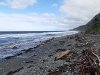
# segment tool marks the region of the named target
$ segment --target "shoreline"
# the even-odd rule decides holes
[[[80,53],[85,47],[87,48],[91,47],[97,51],[99,52],[97,53],[100,53],[100,51],[98,51],[100,48],[99,45],[100,47],[100,36],[84,35],[79,33],[77,34],[70,35],[54,38],[53,38],[49,40],[43,42],[36,47],[34,48],[30,48],[26,50],[22,53],[16,54],[15,56],[11,57],[9,57],[1,61],[0,66],[0,75],[64,75],[68,74],[69,75],[73,75],[73,71],[72,73],[69,69],[67,69],[64,67],[68,65],[69,62],[70,64],[70,59],[77,59],[73,57],[75,56],[75,55],[67,58],[66,60],[62,60],[54,61],[55,55],[58,53],[63,51],[75,49],[75,51],[79,52]],[[76,40],[77,38],[81,40],[84,36],[86,38],[85,41],[89,42],[89,45],[81,45],[85,43],[83,42],[82,44],[81,42]],[[61,70],[61,66],[63,67],[63,71],[59,71]],[[55,70],[58,69],[58,71]],[[100,57],[100,54],[99,55]]]
[[[13,42],[8,44],[1,45],[1,47],[0,47],[0,58],[6,58],[6,57],[14,56],[15,55],[16,56],[17,54],[23,53],[26,50],[30,48],[34,48],[37,47],[37,45],[41,44],[43,42],[47,40],[48,41],[50,39],[54,38],[54,37],[57,38],[57,37],[65,36],[65,34],[66,32],[61,33],[62,32],[55,34],[55,36],[50,35],[50,33],[47,33],[47,34],[45,33],[45,36],[43,36],[41,38],[36,38],[32,40],[32,38],[30,38],[32,41],[25,41],[25,42],[20,42],[20,39],[19,42],[18,41],[14,43]],[[69,31],[67,32],[68,34],[67,35],[69,35],[69,33],[70,33],[70,35],[77,33],[77,31]],[[44,35],[44,33],[43,34],[41,33],[42,35]],[[68,33],[68,32],[70,32]],[[58,35],[58,34],[60,34]],[[42,36],[40,35],[40,36]],[[23,38],[23,39],[25,39]],[[38,35],[39,36],[39,35]]]
[[[59,35],[55,36],[49,36],[48,38],[48,35],[46,39],[46,37],[42,37],[45,38],[37,41],[33,41],[21,42],[17,43],[19,42],[13,43],[11,43],[3,45],[0,47],[0,55],[1,53],[0,57],[1,59],[4,58],[8,58],[6,57],[10,58],[8,57],[13,57],[18,55],[22,53],[27,52],[29,48],[35,48],[39,46],[37,45],[39,45],[44,42],[45,42],[45,43],[54,38],[61,37],[66,36],[65,33],[65,31],[63,36],[63,34],[60,36],[61,35],[57,36]],[[70,34],[66,34],[68,35],[72,35],[78,32],[79,31],[72,31],[72,34],[70,30]],[[33,38],[33,40],[34,40],[34,39]],[[25,50],[26,50],[27,51],[25,51]]]

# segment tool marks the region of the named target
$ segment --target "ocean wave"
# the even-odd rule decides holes
[[[59,37],[67,35],[69,35],[77,33],[77,31],[68,31],[64,32],[45,32],[39,33],[41,32],[37,33],[28,33],[20,34],[22,33],[18,34],[4,34],[0,35],[0,58],[9,56],[16,53],[17,52],[18,52],[24,49],[31,48],[32,46],[32,48],[39,44],[41,42],[39,41],[44,41],[54,37]],[[18,48],[19,49],[14,49],[13,51],[13,48],[14,46]]]

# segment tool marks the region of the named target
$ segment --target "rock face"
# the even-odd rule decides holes
[[[87,35],[88,33],[91,34],[100,34],[100,13],[98,14],[90,21],[85,25],[81,26],[77,28],[74,29],[77,30],[84,31]]]

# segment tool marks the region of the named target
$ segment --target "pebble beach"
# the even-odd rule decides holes
[[[79,54],[81,54],[84,49],[90,48],[96,51],[99,57],[100,57],[100,35],[86,35],[81,33],[77,33],[77,34],[70,35],[54,38],[44,41],[43,40],[40,44],[33,48],[30,48],[26,50],[21,50],[23,51],[13,56],[5,57],[7,58],[0,59],[0,75],[77,75],[79,74],[75,74],[78,70],[73,69],[76,67],[69,66],[70,63],[75,60],[76,61],[80,60],[79,59],[77,55],[73,54],[70,55],[63,60],[59,60],[55,61],[55,58],[57,54],[63,51],[69,50],[73,50]]]

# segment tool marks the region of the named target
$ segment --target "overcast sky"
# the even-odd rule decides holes
[[[89,20],[91,20],[94,16],[100,12],[100,1],[98,0],[0,0],[0,31],[44,31],[61,30],[66,30],[74,28],[78,26],[86,24]]]

